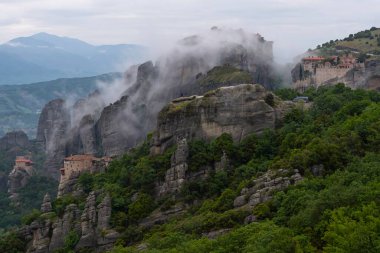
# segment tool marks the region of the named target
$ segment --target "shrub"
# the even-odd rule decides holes
[[[139,194],[136,200],[128,206],[128,222],[132,224],[137,222],[141,219],[149,215],[154,208],[155,207],[154,202],[151,196],[147,194],[143,193],[139,193]]]
[[[30,212],[32,213],[26,214],[28,215],[23,216],[21,220],[22,224],[26,225],[30,225],[30,224],[41,216],[41,212],[39,210],[35,209],[34,209]]]

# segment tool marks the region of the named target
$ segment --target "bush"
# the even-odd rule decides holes
[[[220,196],[215,202],[213,208],[214,211],[220,212],[224,212],[230,209],[233,209],[233,204],[234,200],[237,196],[236,192],[230,189],[227,189],[223,191],[223,192]]]
[[[71,195],[65,195],[61,197],[56,199],[52,204],[54,212],[59,216],[61,217],[62,216],[64,212],[66,207],[71,204],[76,204],[83,203],[84,201],[84,199],[82,199],[76,198]]]
[[[30,224],[41,216],[41,212],[39,210],[35,209],[33,209],[32,212],[24,216],[23,216],[21,220],[22,224],[26,225],[30,225]]]
[[[12,232],[8,232],[8,233],[0,235],[0,252],[9,253],[22,253],[26,251],[25,246],[26,248],[26,241],[21,238],[14,233]]]
[[[133,224],[137,222],[141,219],[149,215],[154,208],[155,207],[154,202],[151,196],[147,194],[143,193],[139,193],[138,197],[137,198],[133,203],[128,206],[128,220],[130,224]]]
[[[296,91],[296,90],[289,88],[282,88],[274,91],[274,93],[282,99],[285,100],[292,100],[299,95],[298,94]]]

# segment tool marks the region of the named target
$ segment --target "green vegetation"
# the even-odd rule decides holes
[[[13,232],[7,232],[5,233],[0,233],[0,252],[13,253],[23,253],[25,252],[26,242],[15,233]]]
[[[189,104],[190,106],[192,101],[180,101],[182,102],[171,103],[164,107],[162,111],[161,109],[160,116],[161,117],[166,117],[167,115],[175,113],[184,109],[187,107],[189,108]]]
[[[338,54],[338,51],[342,51],[347,53],[349,52],[353,52],[359,55],[363,58],[363,57],[367,57],[376,58],[380,57],[380,28],[372,27],[371,29],[359,32],[355,34],[351,34],[347,37],[341,40],[330,41],[318,46],[317,47],[321,54],[326,56]]]
[[[76,252],[74,250],[75,246],[79,241],[80,237],[76,231],[72,230],[65,236],[64,241],[64,247],[54,250],[54,253],[72,253]]]
[[[232,163],[233,170],[212,174],[208,179],[185,183],[177,202],[184,201],[192,205],[187,214],[173,219],[165,224],[156,226],[149,231],[141,231],[139,238],[148,245],[148,249],[142,252],[319,252],[377,252],[380,246],[379,214],[380,174],[380,125],[380,93],[361,90],[352,90],[341,85],[308,90],[306,94],[314,102],[308,111],[298,108],[288,114],[282,127],[274,131],[268,131],[260,136],[251,136],[239,144],[234,144],[229,136],[225,134],[210,143],[196,140],[189,143],[190,151],[189,167],[192,172],[204,166],[212,166],[213,162],[218,160],[223,152],[227,153]],[[232,203],[242,187],[249,186],[250,180],[266,170],[280,168],[299,169],[307,179],[283,192],[278,192],[271,201],[256,206],[252,213],[261,221],[244,226],[243,220],[249,214],[245,211],[233,209]],[[122,247],[137,241],[125,236],[112,253],[129,252],[137,252],[135,247]],[[230,229],[230,232],[213,240],[201,235],[218,229]],[[315,165],[323,165],[325,176],[313,176],[311,169]],[[277,94],[288,99],[294,96],[293,91],[281,90]]]
[[[19,192],[19,205],[14,205],[9,199],[8,194],[4,192],[0,194],[0,228],[5,228],[20,224],[21,221],[24,225],[30,223],[35,219],[39,217],[39,213],[37,210],[33,211],[33,209],[40,209],[44,195],[48,192],[52,197],[56,196],[57,187],[58,187],[56,182],[49,178],[37,175],[32,177],[29,181]]]
[[[215,67],[206,73],[208,74],[204,76],[200,76],[199,81],[199,82],[202,85],[225,84],[252,83],[252,79],[251,75],[247,72],[242,70],[240,70],[228,65],[223,65],[225,66],[219,66]]]
[[[161,199],[154,198],[155,181],[163,179],[165,172],[170,166],[170,159],[175,147],[168,149],[163,155],[149,156],[149,140],[111,163],[107,172],[93,175],[83,174],[79,181],[85,191],[101,190],[112,197],[112,224],[122,235],[111,253],[139,252],[136,247],[141,244],[148,247],[141,252],[159,253],[164,252],[369,252],[379,252],[380,245],[380,94],[374,91],[352,90],[340,85],[307,90],[305,95],[313,101],[308,110],[297,107],[287,114],[281,126],[274,130],[268,130],[259,136],[251,135],[239,143],[234,143],[230,135],[224,134],[209,142],[195,140],[189,141],[189,171],[196,172],[203,168],[213,166],[225,153],[230,161],[230,168],[223,171],[211,172],[208,178],[185,182],[179,194]],[[244,187],[252,187],[252,181],[270,169],[275,170],[280,169],[299,170],[305,179],[283,191],[276,192],[272,200],[257,205],[252,211],[233,208],[233,201]],[[150,229],[139,227],[139,222],[154,210],[161,211],[168,210],[175,205],[187,206],[186,212]],[[83,200],[67,196],[54,201],[54,209],[57,215],[62,215],[61,209],[71,203],[83,204]],[[295,94],[289,90],[282,90],[276,93],[287,99]],[[65,250],[71,250],[77,238],[72,234]],[[254,215],[258,222],[248,224],[244,222],[248,215]],[[208,238],[209,233],[217,231],[222,234],[214,239]],[[315,166],[322,169],[319,174],[312,171]]]

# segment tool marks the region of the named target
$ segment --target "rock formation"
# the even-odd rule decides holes
[[[50,253],[63,248],[65,245],[65,239],[69,233],[76,233],[80,238],[75,247],[76,253],[82,249],[92,249],[92,252],[103,252],[110,249],[120,235],[115,231],[110,228],[111,208],[111,198],[107,195],[104,196],[100,204],[96,206],[96,198],[100,195],[92,191],[87,197],[84,210],[82,212],[75,204],[71,204],[66,207],[61,217],[54,217],[51,212],[50,196],[45,195],[43,203],[41,207],[42,214],[40,218],[29,225],[23,227],[17,232],[28,241],[27,250],[28,253]]]
[[[80,223],[80,217],[81,217],[79,208],[75,204],[71,204],[66,207],[62,218],[58,218],[52,225],[52,233],[50,242],[49,247],[49,252],[52,252],[57,249],[65,247],[65,243],[64,241],[66,237],[71,231],[75,231],[75,233],[80,234],[81,230]]]
[[[9,150],[13,148],[18,147],[26,148],[30,147],[30,143],[27,135],[22,131],[15,131],[13,132],[9,132],[4,136],[0,139],[0,150]]]
[[[95,235],[96,229],[96,203],[96,196],[95,192],[91,192],[88,196],[86,200],[85,208],[84,209],[80,219],[81,223],[81,230],[82,234],[78,243],[75,247],[80,248],[91,247],[96,244],[96,233]]]
[[[218,137],[223,133],[230,133],[235,141],[239,141],[248,135],[254,133],[259,133],[268,128],[273,129],[282,117],[285,111],[290,108],[292,104],[277,100],[274,105],[270,105],[265,101],[267,96],[272,93],[266,91],[261,85],[243,84],[238,86],[223,87],[205,94],[204,96],[195,96],[174,100],[160,112],[157,125],[157,129],[154,138],[154,145],[152,149],[152,153],[161,153],[168,147],[172,146],[177,138],[198,139],[203,139],[207,140]]]
[[[286,189],[289,185],[294,184],[298,182],[303,179],[297,170],[291,171],[285,169],[281,169],[277,171],[270,170],[263,175],[252,181],[252,187],[242,189],[240,194],[234,201],[234,208],[240,208],[244,207],[252,209],[257,205],[264,202],[269,201],[273,196],[276,191],[280,191]]]
[[[239,141],[250,133],[260,133],[266,128],[273,128],[282,118],[285,112],[293,107],[293,103],[285,103],[259,85],[243,84],[218,89],[201,96],[184,97],[176,99],[163,109],[159,116],[157,128],[151,150],[153,154],[161,153],[169,146],[176,144],[176,149],[171,158],[170,168],[167,168],[164,180],[157,179],[155,191],[157,198],[171,197],[176,199],[181,188],[185,182],[192,182],[205,179],[215,171],[227,171],[233,169],[226,154],[222,155],[221,159],[213,165],[205,166],[195,171],[189,171],[187,165],[189,153],[188,141],[198,137],[207,140],[217,137],[222,133],[230,133],[235,141]],[[87,197],[83,211],[75,204],[68,205],[60,216],[51,220],[48,215],[51,205],[49,201],[49,196],[45,196],[41,209],[45,219],[40,219],[19,231],[25,238],[29,238],[30,242],[28,247],[29,251],[42,253],[51,252],[64,246],[64,239],[67,234],[74,231],[80,238],[74,249],[78,252],[82,249],[91,249],[97,252],[103,252],[111,248],[120,235],[111,227],[110,223],[112,206],[110,196],[104,192],[90,192]],[[279,190],[299,180],[299,174],[290,175],[286,170],[275,173],[269,173],[253,182],[258,189],[247,188],[235,202],[236,207],[247,206],[251,207],[269,199],[274,190]],[[184,204],[177,203],[164,210],[157,209],[138,223],[141,228],[150,228],[156,224],[160,224],[177,215],[185,213],[188,207]],[[60,187],[60,195],[69,194],[83,197],[84,193],[77,184],[79,173],[72,173]],[[98,205],[97,199],[102,199]],[[264,181],[261,186],[259,180]]]
[[[52,207],[50,195],[47,192],[44,197],[43,202],[41,206],[41,212],[43,213],[47,213],[52,211]]]
[[[49,175],[58,180],[59,178],[59,169],[63,160],[66,155],[66,143],[67,135],[69,128],[69,112],[66,110],[65,103],[62,99],[57,99],[48,103],[43,109],[39,120],[36,138],[38,142],[42,143],[46,152],[46,160],[44,166],[47,171]]]
[[[73,107],[68,106],[61,100],[52,101],[43,109],[39,122],[37,140],[45,145],[47,156],[45,166],[49,174],[58,179],[58,171],[65,156],[81,153],[114,156],[120,155],[143,140],[148,132],[153,130],[156,124],[157,114],[168,102],[177,97],[200,94],[227,85],[235,85],[244,82],[260,83],[271,88],[272,66],[273,59],[272,42],[267,42],[259,34],[249,34],[241,30],[227,30],[215,28],[205,35],[189,37],[179,42],[173,51],[158,59],[157,63],[147,62],[138,66],[134,66],[125,74],[125,78],[117,91],[110,92],[106,90],[94,93],[86,99],[78,101]],[[217,66],[225,66],[231,73],[223,73],[222,77],[217,75],[221,69]],[[209,39],[216,40],[211,48],[208,42]],[[239,78],[233,79],[238,72]],[[204,83],[204,78],[211,82]]]
[[[182,139],[177,142],[177,148],[171,158],[171,168],[166,171],[164,183],[159,186],[158,192],[158,196],[163,196],[172,193],[177,193],[184,182],[186,178],[186,174],[188,167],[187,161],[188,157],[188,147],[186,139]]]
[[[19,232],[24,238],[32,240],[31,241],[28,246],[27,253],[49,253],[50,235],[51,231],[52,221],[51,219],[44,219],[40,221],[35,221],[30,224],[30,226],[26,226],[22,228]]]
[[[32,166],[32,161],[29,160],[28,157],[21,156],[17,156],[15,164],[11,172],[9,173],[8,178],[8,191],[9,197],[12,201],[17,202],[18,194],[19,190],[25,186],[29,181],[29,180],[35,173],[35,172]]]

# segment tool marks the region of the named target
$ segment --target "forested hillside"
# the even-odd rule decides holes
[[[312,101],[308,104],[298,104],[285,118],[283,124],[273,131],[269,130],[258,136],[253,135],[238,143],[233,142],[231,136],[224,134],[210,142],[196,140],[189,142],[189,170],[194,172],[221,159],[225,154],[230,160],[229,169],[213,172],[205,179],[184,183],[179,194],[155,199],[153,191],[155,182],[163,178],[170,163],[170,158],[176,147],[169,148],[163,155],[149,156],[150,139],[112,163],[106,173],[84,174],[79,178],[79,183],[85,193],[95,191],[110,195],[112,200],[111,226],[121,234],[112,253],[141,252],[330,252],[378,252],[380,248],[380,117],[380,94],[374,91],[352,90],[340,85],[307,90],[306,94]],[[282,191],[275,191],[273,198],[257,205],[251,210],[235,207],[234,202],[244,189],[255,187],[255,182],[269,171],[278,172],[282,170],[291,173],[298,170],[304,179]],[[153,213],[162,212],[183,205],[185,211],[160,224],[144,226],[145,219]],[[74,203],[83,208],[84,198],[68,195],[53,202],[54,216],[61,217],[66,206]],[[15,234],[6,233],[0,241],[0,251],[5,252],[14,246],[14,252],[23,252],[22,244]],[[72,252],[80,237],[73,231],[66,235],[65,246],[59,252]],[[278,90],[276,94],[285,99],[293,97],[294,90]],[[42,220],[48,218],[36,212],[23,220],[29,223],[35,219]],[[92,252],[89,248],[79,252]]]
[[[380,245],[379,229],[380,221],[379,197],[380,191],[380,124],[380,93],[358,90],[353,91],[341,85],[316,90],[310,89],[306,93],[314,102],[309,110],[298,108],[288,114],[283,126],[275,131],[269,131],[261,136],[253,136],[238,144],[233,144],[228,136],[223,135],[211,143],[192,142],[190,152],[190,165],[194,170],[220,156],[223,150],[232,159],[233,169],[227,172],[216,173],[206,180],[184,186],[181,193],[182,198],[174,202],[183,201],[191,206],[186,214],[147,231],[136,228],[137,221],[160,205],[162,209],[175,203],[170,199],[162,204],[153,202],[149,194],[149,185],[155,177],[159,176],[165,157],[152,157],[144,156],[144,146],[114,163],[109,174],[92,177],[87,183],[92,188],[104,187],[110,191],[114,200],[114,224],[124,234],[119,244],[125,246],[138,243],[139,247],[119,247],[112,252],[137,252],[136,248],[148,248],[142,252],[316,252],[322,250],[326,252],[378,252]],[[256,178],[269,169],[278,170],[283,168],[300,171],[305,178],[302,182],[290,187],[285,191],[279,191],[272,200],[256,206],[253,211],[256,221],[250,224],[244,224],[244,219],[249,213],[243,210],[233,209],[233,201],[242,188],[246,187]],[[215,239],[209,239],[202,235],[227,227],[231,231]],[[130,203],[128,196],[138,191],[140,195],[138,202]],[[313,170],[317,164],[322,169],[318,171]],[[277,94],[288,94],[284,89]],[[132,186],[125,182],[133,182]]]
[[[380,55],[380,29],[375,27],[353,34],[351,34],[347,37],[343,39],[338,39],[327,42],[317,46],[318,54],[327,55],[335,55],[340,52],[355,53],[359,54],[360,61],[363,61],[368,58],[373,59],[379,59]]]

